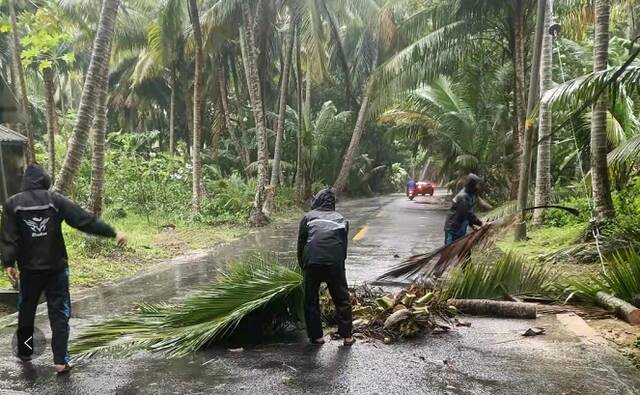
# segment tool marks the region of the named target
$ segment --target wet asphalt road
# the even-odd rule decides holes
[[[377,394],[640,394],[640,372],[612,348],[574,336],[551,315],[534,321],[470,318],[471,328],[459,328],[449,333],[393,345],[361,342],[349,350],[332,341],[320,349],[307,346],[303,334],[295,333],[280,342],[245,348],[243,352],[232,352],[222,348],[210,349],[182,359],[168,360],[154,355],[142,354],[126,359],[98,359],[81,363],[70,376],[58,378],[51,373],[49,349],[28,366],[14,360],[10,350],[11,328],[0,331],[0,393],[91,394],[113,393],[124,394],[209,393],[298,394],[302,393]],[[89,323],[104,317],[113,317],[141,301],[154,302],[180,299],[211,280],[219,267],[242,251],[268,249],[284,256],[293,256],[296,223],[258,232],[243,240],[219,247],[211,252],[169,262],[142,276],[114,286],[100,287],[75,297],[72,335]],[[399,196],[345,202],[339,208],[352,222],[352,238],[347,273],[351,284],[370,280],[401,258],[441,245],[444,212],[437,199],[423,198],[410,202]],[[524,339],[518,335],[531,326],[545,326],[548,335]],[[39,318],[39,326],[46,331],[46,316]]]

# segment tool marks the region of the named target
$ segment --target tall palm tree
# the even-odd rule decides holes
[[[516,121],[513,136],[513,154],[514,160],[512,174],[511,198],[516,199],[518,190],[518,180],[520,176],[520,171],[523,141],[525,129],[526,108],[525,89],[525,36],[524,26],[525,22],[525,9],[526,5],[524,0],[512,0],[513,24],[514,35],[513,42],[514,51],[513,58],[515,83],[514,92],[514,102]]]
[[[361,99],[360,107],[350,143],[345,154],[340,172],[333,186],[337,192],[342,192],[345,190],[352,164],[359,148],[360,141],[364,132],[364,129],[368,114],[370,97],[373,84],[369,82]],[[372,61],[372,66],[374,69],[377,65],[378,54],[377,56],[377,52]]]
[[[101,82],[97,90],[98,101],[96,108],[96,114],[93,121],[93,138],[91,170],[90,203],[90,209],[93,214],[99,217],[102,213],[104,196],[105,151],[107,122],[107,113],[108,109],[107,105],[108,89],[109,60],[103,66],[101,70]],[[111,54],[111,41],[110,39],[108,53]]]
[[[610,218],[614,210],[611,195],[607,159],[607,140],[606,123],[608,103],[608,96],[605,90],[592,107],[591,128],[591,162],[592,192],[596,217],[600,222]],[[597,72],[608,69],[609,24],[610,0],[595,0],[595,23],[593,57],[593,71]]]
[[[502,113],[506,112],[506,106],[501,106],[491,103],[492,112],[481,111],[489,106],[485,101],[492,101],[485,93],[466,87],[464,83],[456,84],[452,83],[450,78],[441,76],[430,84],[406,93],[400,102],[380,116],[380,122],[394,126],[395,131],[400,132],[402,137],[408,138],[426,148],[433,158],[440,162],[441,179],[456,180],[470,172],[482,172],[485,177],[489,177],[486,171],[502,160],[496,153],[500,143],[501,130],[497,127]]]
[[[69,191],[79,170],[87,143],[89,131],[94,117],[98,98],[97,91],[103,79],[102,70],[109,61],[109,46],[114,34],[114,29],[117,15],[121,0],[104,0],[102,6],[98,28],[95,39],[89,67],[86,76],[76,122],[68,146],[67,154],[53,189],[65,193]]]
[[[268,222],[268,218],[263,211],[263,207],[267,191],[266,189],[268,181],[268,156],[267,137],[261,88],[260,76],[258,68],[258,59],[257,46],[253,21],[254,17],[248,3],[243,1],[241,4],[242,20],[242,25],[240,29],[240,41],[243,48],[243,55],[248,88],[256,129],[258,173],[257,171],[257,179],[256,192],[253,207],[251,211],[249,221],[252,226],[263,226]]]
[[[548,103],[542,101],[540,105],[539,119],[537,157],[537,161],[535,189],[535,206],[543,206],[550,204],[551,182],[551,148],[550,137],[552,122],[552,115]],[[544,31],[542,46],[542,54],[540,71],[541,79],[541,83],[540,90],[542,95],[553,86],[552,75],[553,35],[550,31],[553,15],[553,0],[547,0],[547,5],[545,14]],[[534,224],[541,225],[544,220],[544,209],[534,210]]]
[[[52,177],[55,175],[56,168],[55,141],[55,137],[59,132],[59,126],[56,112],[54,95],[56,90],[54,83],[54,72],[52,67],[45,67],[42,71],[47,119],[47,141],[48,163],[48,170]]]
[[[276,138],[274,150],[270,189],[265,201],[264,208],[265,213],[268,217],[273,209],[273,203],[281,172],[280,166],[283,150],[283,140],[289,83],[289,78],[292,66],[292,57],[294,42],[294,20],[295,16],[291,5],[289,8],[289,27],[285,41],[285,54],[284,63],[282,67],[281,84],[280,89],[278,115],[276,130]]]
[[[11,30],[12,30],[11,39],[12,60],[13,74],[17,79],[14,84],[18,90],[19,103],[20,107],[20,111],[22,118],[22,131],[27,138],[27,149],[26,154],[27,162],[31,163],[35,161],[34,143],[31,128],[31,117],[27,93],[27,89],[25,81],[24,70],[21,64],[21,49],[15,7],[15,0],[10,0],[7,2],[9,7]]]
[[[374,86],[373,74],[378,65],[381,54],[386,56],[396,31],[395,19],[393,13],[393,2],[385,1],[380,5],[375,0],[364,4],[358,1],[352,1],[350,5],[366,27],[363,31],[361,40],[368,43],[368,53],[359,55],[366,55],[371,62],[363,68],[368,69],[368,75],[364,78],[359,110],[350,143],[344,155],[340,172],[333,186],[338,193],[345,191],[353,162],[358,152],[365,126],[369,116],[370,102]]]
[[[198,211],[202,202],[203,190],[201,151],[202,125],[202,110],[204,81],[203,70],[204,55],[203,50],[203,40],[198,9],[196,0],[189,0],[189,10],[195,43],[195,60],[193,118],[192,152],[193,174],[192,205],[193,211]]]
[[[228,81],[225,74],[225,68],[221,61],[218,73],[217,71],[218,82],[218,86],[220,93],[220,100],[222,108],[222,114],[224,118],[224,123],[237,154],[244,169],[246,169],[251,163],[249,150],[245,143],[244,145],[241,138],[238,134],[236,129],[232,122],[228,97],[228,89],[227,85]]]

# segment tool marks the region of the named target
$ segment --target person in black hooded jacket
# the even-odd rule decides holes
[[[298,262],[304,272],[304,286],[305,300],[304,304],[306,328],[310,343],[318,345],[324,344],[321,315],[319,301],[319,291],[321,283],[326,283],[333,302],[336,308],[336,317],[339,335],[344,339],[344,345],[349,346],[355,342],[352,336],[352,311],[345,271],[345,262],[347,254],[349,223],[341,214],[335,211],[335,193],[330,189],[324,189],[315,195],[312,204],[312,210],[305,215],[301,221],[299,229],[297,248]]]
[[[482,226],[482,222],[475,214],[475,208],[477,201],[477,197],[482,179],[476,175],[471,173],[466,176],[464,187],[453,199],[452,205],[447,214],[444,228],[445,234],[445,244],[448,245],[465,236],[469,226]]]
[[[0,241],[0,259],[11,281],[15,284],[19,276],[20,283],[18,314],[18,357],[25,361],[30,360],[33,352],[33,333],[36,308],[41,294],[45,293],[49,318],[52,332],[52,347],[56,373],[65,373],[71,369],[67,351],[69,332],[70,305],[69,286],[68,258],[61,226],[63,220],[72,227],[87,233],[105,237],[115,238],[120,246],[126,244],[126,237],[118,233],[109,225],[92,215],[70,200],[58,193],[49,191],[51,179],[42,167],[34,164],[27,167],[24,175],[22,192],[10,197],[4,204],[3,208]]]

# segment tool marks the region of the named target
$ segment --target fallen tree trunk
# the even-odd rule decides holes
[[[490,300],[455,299],[451,299],[446,303],[455,307],[462,312],[473,315],[480,315],[507,318],[520,318],[535,319],[537,311],[536,305],[531,303],[526,303],[510,302]]]
[[[598,304],[610,311],[614,312],[615,315],[633,325],[640,325],[640,309],[629,303],[616,297],[602,291],[596,293],[596,297]]]

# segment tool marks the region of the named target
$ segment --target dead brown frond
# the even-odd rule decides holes
[[[380,281],[398,279],[408,279],[410,278],[415,280],[426,279],[432,276],[438,278],[450,268],[468,259],[474,247],[485,245],[491,239],[491,235],[501,227],[497,222],[492,222],[484,225],[478,229],[451,244],[439,248],[434,251],[424,254],[415,255],[381,275],[375,281]]]

